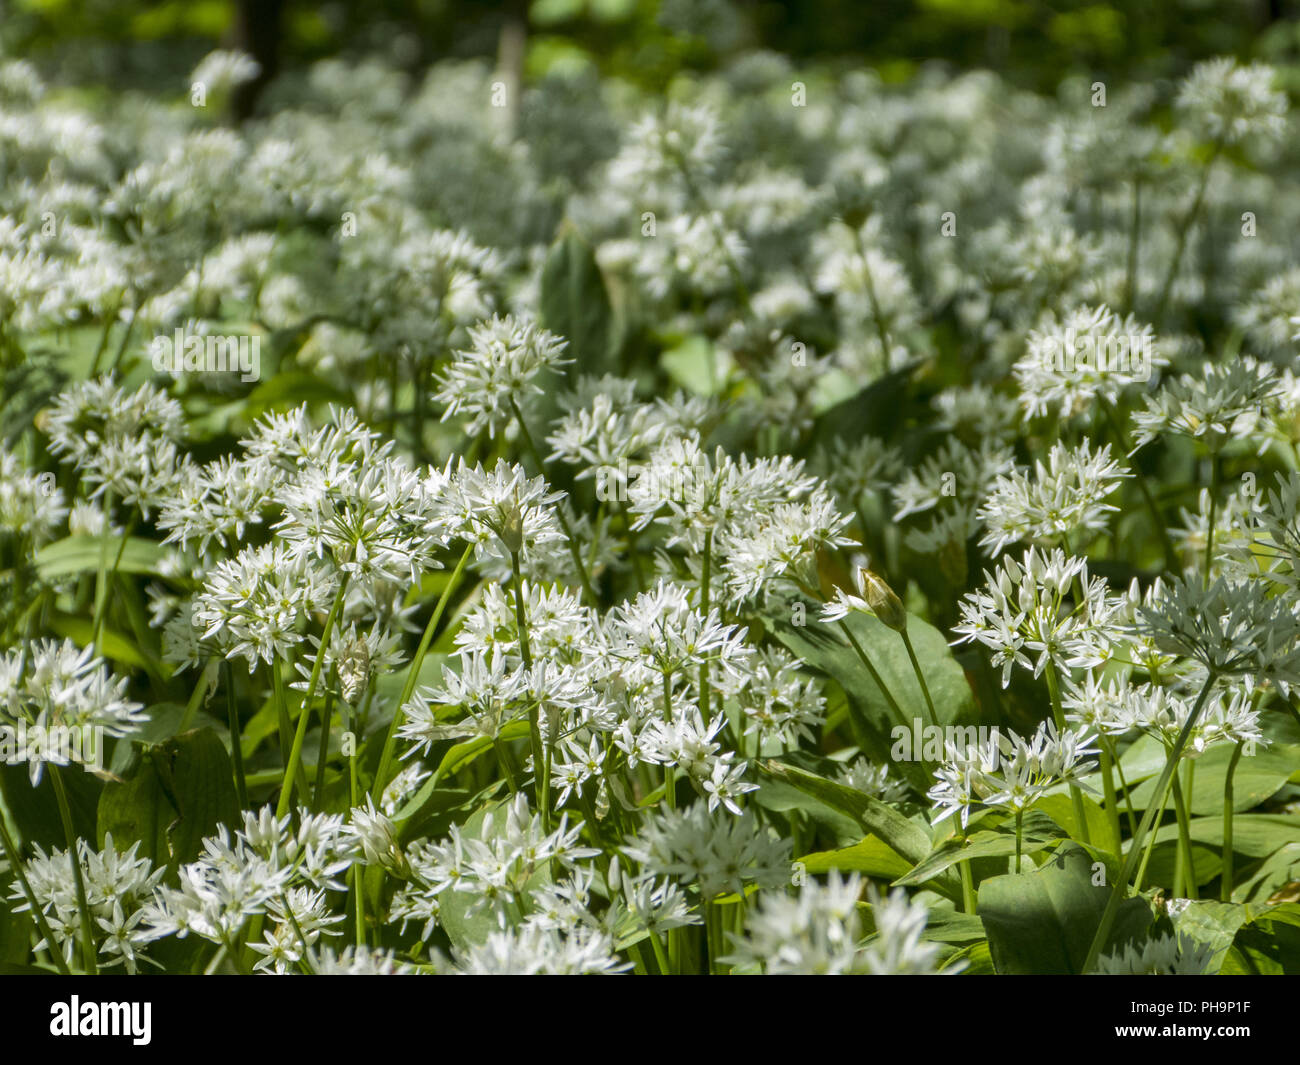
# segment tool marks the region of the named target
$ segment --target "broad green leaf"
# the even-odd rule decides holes
[[[607,289],[592,250],[571,227],[551,248],[543,266],[540,282],[539,308],[542,325],[568,340],[565,355],[576,363],[568,368],[571,377],[582,374],[599,375],[611,371],[612,317]]]
[[[872,878],[894,880],[909,871],[911,864],[897,854],[891,847],[875,836],[867,836],[854,845],[836,850],[811,853],[795,860],[810,874],[823,874],[832,870],[843,872],[858,872]]]
[[[150,748],[133,778],[122,783],[107,784],[99,804],[99,837],[102,844],[105,834],[112,832],[116,844],[125,845],[139,839],[142,853],[174,868],[199,856],[203,837],[213,835],[218,824],[238,825],[239,815],[230,759],[222,742],[213,728],[189,731]]]
[[[1108,878],[1105,883],[1094,883],[1093,858],[1082,848],[1068,841],[1043,865],[1031,871],[990,878],[979,886],[977,912],[985,927],[994,964],[999,974],[1043,975],[1080,973],[1111,891]],[[1150,925],[1151,915],[1147,900],[1136,898],[1124,901],[1105,950],[1141,934]]]
[[[105,541],[97,537],[78,535],[63,538],[42,548],[36,555],[35,563],[42,579],[49,581],[61,580],[84,573],[97,573],[106,557],[106,569],[111,570],[117,559],[117,573],[160,575],[163,562],[171,552],[161,544],[139,537],[130,537],[123,548],[120,538],[111,538]],[[122,553],[118,561],[119,549]]]
[[[44,765],[39,785],[31,787],[28,764],[7,765],[0,761],[0,788],[3,792],[6,806],[21,837],[20,845],[38,843],[48,852],[53,847],[67,849],[66,838],[50,776],[55,767]],[[67,793],[74,831],[79,838],[93,839],[95,835],[96,809],[103,783],[97,776],[78,765],[70,765],[59,770]]]
[[[816,607],[808,607],[806,625],[791,624],[791,609],[771,613],[768,620],[775,637],[803,662],[837,681],[845,691],[862,746],[874,761],[891,764],[922,795],[932,782],[921,759],[934,740],[943,739],[924,730],[929,718],[925,699],[901,636],[873,617],[859,613],[850,614],[845,622],[903,712],[901,721],[838,625],[816,621]],[[963,669],[956,661],[943,634],[917,616],[909,615],[907,628],[935,707],[940,726],[970,727],[976,719],[974,699]]]
[[[1173,917],[1173,923],[1176,931],[1212,948],[1213,953],[1208,971],[1211,975],[1218,973],[1239,929],[1252,918],[1252,909],[1245,905],[1204,900],[1195,900],[1190,902]]]
[[[1034,804],[1034,809],[1047,815],[1070,836],[1076,839],[1081,838],[1071,799],[1066,791],[1040,797]],[[1086,794],[1080,795],[1089,831],[1089,837],[1094,845],[1105,846],[1111,839],[1109,822],[1104,809]],[[1121,824],[1125,820],[1121,809]]]
[[[1013,820],[994,831],[981,831],[970,834],[964,845],[955,838],[950,838],[913,869],[896,881],[897,886],[916,886],[924,884],[957,863],[981,858],[1014,856],[1016,852],[1016,836]],[[1037,853],[1052,845],[1060,836],[1060,830],[1056,823],[1045,814],[1031,810],[1024,819],[1021,836],[1022,857]],[[1029,867],[1022,861],[1022,869]]]
[[[1234,811],[1241,812],[1255,808],[1275,794],[1287,781],[1300,763],[1300,750],[1293,747],[1276,749],[1261,749],[1254,755],[1240,759],[1233,777]],[[1192,815],[1222,818],[1226,772],[1233,746],[1226,744],[1211,748],[1194,761]],[[1135,808],[1144,809],[1152,800],[1156,780],[1150,778],[1132,791]]]
[[[786,782],[852,817],[868,832],[875,835],[911,863],[921,862],[931,851],[931,842],[928,832],[879,800],[847,786],[785,764],[769,760],[759,762],[760,770],[778,780]]]

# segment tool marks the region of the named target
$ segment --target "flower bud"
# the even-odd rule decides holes
[[[859,570],[859,579],[864,599],[875,615],[883,624],[897,632],[904,632],[907,622],[906,611],[900,599],[884,580],[869,570]]]

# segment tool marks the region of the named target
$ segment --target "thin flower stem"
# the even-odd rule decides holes
[[[1091,973],[1107,940],[1137,864],[1142,845],[1164,803],[1149,803],[1137,832],[1131,839],[1129,852],[1120,877],[1116,882],[1089,950],[1083,968],[1084,973]],[[1217,679],[1217,673],[1210,672],[1178,737],[1155,789],[1156,798],[1164,793],[1169,786],[1182,752]]]
[[[1193,878],[1189,859],[1190,839],[1188,820],[1188,813],[1178,772],[1172,777],[1172,789],[1178,833],[1176,845],[1174,891],[1176,898],[1193,898],[1194,887],[1191,882]]]
[[[557,505],[554,509],[579,578],[583,594],[590,606],[597,607],[599,604],[590,581],[587,569],[582,559],[576,538],[561,505]],[[512,396],[510,404],[525,447],[540,473],[545,474],[545,465],[529,431],[521,410]]]
[[[892,693],[886,685],[847,624],[841,619],[840,626],[859,658],[867,669],[873,680],[881,691],[899,724],[910,730],[910,724],[906,719],[901,708]]]
[[[712,546],[713,531],[710,529],[705,532],[703,551],[701,591],[701,613],[706,619],[709,613],[709,607]],[[699,666],[699,683],[701,717],[705,726],[709,725],[710,708],[709,663],[706,656]]]
[[[1235,746],[1227,768],[1224,785],[1223,820],[1222,868],[1221,881],[1221,902],[1231,902],[1234,888],[1234,840],[1233,836],[1234,824],[1234,777],[1239,762],[1242,756],[1244,744],[1239,741]]]
[[[1021,871],[1022,849],[1022,833],[1023,811],[1022,807],[1017,806],[1015,814],[1016,851],[1015,858],[1015,871],[1018,875]]]
[[[1122,835],[1119,817],[1118,801],[1114,777],[1114,758],[1111,751],[1111,745],[1108,738],[1103,736],[1101,740],[1100,756],[1105,806],[1110,826],[1114,854],[1118,857],[1122,854]]]
[[[1220,464],[1217,452],[1210,458],[1211,466],[1210,507],[1208,516],[1207,535],[1203,574],[1203,583],[1208,588],[1210,581],[1215,535],[1215,524],[1217,516],[1220,475]]]
[[[292,789],[301,755],[311,708],[311,702],[318,684],[331,637],[336,621],[342,610],[350,575],[345,573],[342,578],[332,606],[323,628],[321,639],[305,693],[284,781],[276,809],[276,818],[282,817],[289,811]]]
[[[409,701],[415,689],[423,662],[451,595],[457,586],[473,551],[473,544],[468,544],[441,594],[423,634],[415,655],[410,664],[400,697],[386,735],[372,790],[380,794],[389,782],[397,732],[400,725],[404,708]]]
[[[235,693],[233,668],[228,660],[222,660],[222,666],[226,691],[227,715],[237,799],[241,810],[248,809],[247,787],[242,752],[242,732],[239,718]]]
[[[1179,570],[1179,560],[1163,516],[1160,511],[1145,475],[1138,463],[1132,463],[1131,468],[1137,485],[1153,520],[1153,524],[1160,538],[1167,568],[1173,571]],[[1104,417],[1113,434],[1118,445],[1126,456],[1132,450],[1126,434],[1120,424],[1113,406],[1105,396],[1098,394],[1097,398]]]
[[[41,907],[27,877],[18,849],[9,833],[2,814],[0,814],[0,839],[10,868],[14,873],[27,900],[37,928],[45,943],[52,960],[62,975],[70,975],[70,970],[59,948]]]
[[[1163,323],[1163,319],[1182,260],[1189,234],[1201,212],[1213,167],[1223,147],[1223,142],[1221,137],[1215,141],[1212,151],[1203,168],[1191,208],[1176,227],[1176,246],[1151,321],[1158,329]]]
[[[1054,662],[1049,659],[1046,666],[1046,676],[1054,721],[1059,733],[1064,733],[1066,727],[1060,693],[1060,686]],[[1091,845],[1090,832],[1083,803],[1081,790],[1077,784],[1072,783],[1068,786],[1074,816],[1079,829],[1080,839],[1084,844]]]
[[[529,700],[528,714],[530,741],[533,760],[535,800],[547,831],[550,831],[549,765],[540,726],[540,710],[537,700]],[[518,551],[510,551],[514,588],[515,613],[522,661],[525,670],[531,672],[533,666],[524,598],[523,581]]]
[[[73,825],[70,808],[59,766],[51,764],[49,768],[51,782],[55,795],[67,843],[81,927],[83,966],[87,972],[93,975],[97,975],[96,950],[93,935],[93,929],[80,862],[78,839]]]
[[[1116,745],[1113,762],[1113,767],[1118,778],[1120,787],[1124,794],[1125,808],[1131,836],[1137,833],[1137,818],[1133,803],[1131,790],[1127,783],[1118,750]]]
[[[927,706],[931,725],[937,727],[939,723],[935,706],[925,678],[908,633],[905,626],[900,633]]]
[[[315,781],[312,800],[312,812],[320,811],[323,797],[325,773],[329,754],[329,743],[333,710],[333,691],[327,678],[324,708],[322,714]],[[331,670],[332,674],[337,675],[337,670]]]

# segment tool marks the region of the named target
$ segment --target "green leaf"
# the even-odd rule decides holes
[[[1268,799],[1284,786],[1298,764],[1300,749],[1287,747],[1274,749],[1261,749],[1255,755],[1241,758],[1233,778],[1234,796],[1234,811],[1241,812],[1255,808]],[[1232,745],[1224,744],[1210,749],[1196,759],[1193,783],[1192,815],[1222,818],[1226,772],[1232,753]],[[1143,809],[1152,802],[1155,780],[1149,779],[1132,791],[1135,808]]]
[[[808,611],[809,624],[800,626],[789,623],[790,609],[769,614],[769,623],[776,638],[802,661],[837,681],[849,699],[850,714],[859,728],[863,748],[874,761],[892,763],[921,795],[931,784],[921,757],[937,738],[924,731],[930,713],[901,636],[870,615],[853,612],[844,620],[901,709],[905,720],[901,723],[860,658],[836,624],[811,623],[814,608]],[[907,629],[933,701],[940,726],[971,727],[977,716],[972,691],[943,634],[915,615],[908,615]]]
[[[1212,975],[1218,973],[1239,929],[1252,918],[1252,909],[1245,905],[1204,900],[1196,900],[1188,903],[1173,919],[1175,930],[1201,943],[1209,945],[1214,952],[1207,972]]]
[[[896,881],[897,886],[917,886],[925,883],[960,861],[971,861],[981,858],[1014,856],[1017,847],[1013,821],[997,830],[980,831],[971,834],[964,845],[957,839],[951,838],[905,875]],[[1061,837],[1057,824],[1045,814],[1031,810],[1025,817],[1022,827],[1022,855],[1026,856],[1045,850]]]
[[[1047,862],[1032,871],[989,878],[979,886],[977,912],[987,932],[992,957],[997,973],[1024,975],[1080,974],[1112,889],[1108,878],[1102,884],[1094,884],[1093,859],[1084,849],[1067,840]],[[1105,950],[1140,935],[1150,925],[1151,915],[1147,900],[1137,897],[1123,902]]]
[[[172,867],[194,860],[201,853],[203,837],[213,835],[218,824],[238,825],[239,815],[230,759],[215,729],[206,728],[190,731],[148,748],[146,757],[130,780],[105,786],[99,805],[99,841],[110,831],[119,846],[140,840],[141,853]]]
[[[32,788],[27,764],[7,765],[0,762],[0,789],[4,795],[5,804],[24,843],[40,843],[47,852],[53,847],[66,849],[66,838],[50,776],[55,767],[44,765],[39,785]],[[61,776],[67,793],[74,831],[79,838],[93,839],[95,834],[95,811],[103,785],[97,776],[75,765],[62,768]]]
[[[130,537],[123,549],[120,538],[111,538],[106,542],[97,537],[77,535],[63,538],[42,548],[36,555],[35,564],[42,579],[49,581],[61,580],[84,573],[97,573],[106,556],[106,568],[111,570],[120,548],[122,554],[116,568],[118,573],[161,576],[161,564],[170,552],[163,545],[144,538]]]
[[[610,302],[604,280],[591,249],[571,227],[551,248],[544,263],[540,281],[539,310],[542,324],[549,330],[569,340],[566,356],[576,361],[569,369],[574,374],[600,375],[613,369],[610,358],[612,330]]]
[[[824,411],[816,418],[809,442],[809,449],[829,447],[836,438],[856,440],[866,433],[881,439],[889,439],[901,423],[906,407],[907,386],[913,373],[920,362],[918,361],[883,376],[857,393]]]
[[[873,878],[887,879],[892,881],[911,870],[911,864],[901,857],[887,844],[874,835],[869,835],[854,845],[836,850],[811,853],[795,860],[810,874],[823,874],[832,870],[844,872],[858,872]]]
[[[931,839],[925,830],[882,802],[857,790],[794,767],[770,760],[759,761],[759,769],[773,778],[787,783],[854,818],[866,831],[877,836],[897,853],[912,863],[921,862],[931,851]]]
[[[1076,839],[1082,838],[1069,794],[1060,792],[1039,798],[1034,804],[1034,810],[1045,814],[1064,830],[1065,834]],[[1095,845],[1108,843],[1111,839],[1109,822],[1104,809],[1086,794],[1080,794],[1090,838]]]

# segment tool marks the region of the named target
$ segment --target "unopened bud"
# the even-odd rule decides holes
[[[877,618],[888,627],[900,633],[905,630],[907,622],[906,611],[900,599],[884,580],[869,570],[860,570],[859,575],[863,597]]]
[[[349,643],[338,659],[338,674],[342,696],[347,703],[354,705],[367,686],[370,678],[371,664],[368,645],[364,639],[357,638]]]
[[[509,554],[513,556],[519,554],[523,547],[523,540],[524,526],[523,515],[518,505],[502,509],[500,526],[497,530],[498,535]]]

